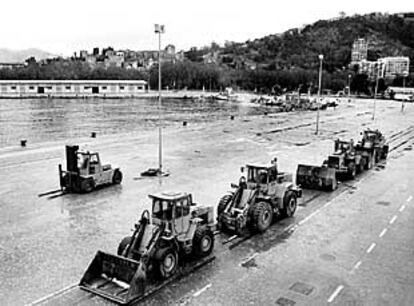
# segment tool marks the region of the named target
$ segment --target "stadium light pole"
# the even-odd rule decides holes
[[[319,57],[320,62],[319,73],[319,81],[318,94],[317,109],[316,128],[315,135],[318,135],[319,128],[320,104],[321,90],[322,80],[322,76],[323,58],[324,58],[323,54],[320,54]]]
[[[162,102],[161,91],[162,87],[161,80],[161,36],[165,31],[164,25],[156,24],[155,25],[155,33],[158,34],[158,113],[159,135],[159,170],[158,174],[162,176],[162,131],[161,112]]]

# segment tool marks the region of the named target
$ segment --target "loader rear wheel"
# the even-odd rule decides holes
[[[117,169],[114,172],[112,180],[113,185],[114,184],[120,184],[122,181],[123,175],[121,171]]]
[[[288,191],[285,196],[284,199],[283,207],[282,212],[282,216],[287,218],[293,216],[297,208],[297,198],[295,193],[291,191]]]
[[[253,207],[252,216],[252,229],[257,231],[259,232],[263,232],[267,230],[270,226],[272,222],[273,217],[273,213],[272,208],[270,204],[266,202],[259,202]]]
[[[176,271],[178,266],[178,257],[177,252],[173,249],[169,247],[159,251],[158,258],[158,268],[159,276],[163,279],[167,279],[175,274]]]
[[[94,188],[94,183],[92,179],[86,179],[81,182],[81,191],[87,193],[91,192]]]
[[[217,217],[223,212],[228,204],[231,200],[232,199],[232,195],[224,195],[220,200],[218,204],[217,211]]]
[[[196,231],[194,235],[193,242],[193,250],[194,254],[198,257],[203,257],[209,255],[212,251],[214,247],[214,236],[213,232],[209,229],[207,228],[201,227],[196,229]]]
[[[117,255],[122,256],[122,255],[124,251],[131,242],[132,241],[132,237],[131,236],[127,236],[122,239],[118,247],[117,254]]]
[[[356,175],[356,166],[354,162],[350,162],[352,163],[349,163],[348,168],[348,175],[350,179],[354,179]]]

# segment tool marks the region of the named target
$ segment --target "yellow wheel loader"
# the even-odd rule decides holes
[[[355,179],[356,174],[363,171],[365,168],[365,161],[360,154],[356,151],[353,140],[345,141],[338,139],[334,143],[334,153],[329,156],[323,163],[322,166],[305,165],[301,164],[298,165],[296,176],[296,183],[302,187],[309,189],[334,190],[337,188],[338,180]]]
[[[127,304],[143,296],[146,292],[147,284],[168,279],[178,273],[179,268],[188,257],[201,258],[210,254],[214,247],[214,229],[215,225],[212,207],[197,206],[192,200],[191,194],[185,193],[161,193],[148,196],[152,199],[152,216],[147,210],[143,212],[140,220],[136,225],[132,236],[127,236],[120,242],[116,255],[98,251],[95,257],[89,266],[80,282],[81,288],[122,304]]]
[[[232,184],[234,190],[220,199],[217,210],[218,227],[223,231],[231,231],[241,235],[248,229],[255,231],[262,232],[266,231],[276,217],[291,217],[295,213],[297,206],[297,199],[302,196],[302,190],[292,182],[292,174],[277,171],[277,160],[275,159],[269,164],[249,164],[246,166],[247,172],[247,179],[242,175],[238,185]]]

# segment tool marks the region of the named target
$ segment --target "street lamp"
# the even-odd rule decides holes
[[[351,79],[352,75],[350,73],[348,76],[348,102],[350,102],[350,95],[351,91],[350,89]]]
[[[372,120],[375,120],[376,102],[376,99],[378,90],[379,82],[380,73],[382,69],[382,63],[381,61],[377,61],[376,67],[377,66],[376,82],[374,96],[374,105],[373,109]]]
[[[162,104],[161,91],[162,87],[161,80],[161,36],[165,31],[164,25],[156,24],[155,25],[155,33],[158,34],[159,41],[158,52],[158,112],[159,134],[159,164],[158,175],[162,175],[162,132],[161,111]]]
[[[317,110],[316,129],[315,134],[318,135],[319,126],[319,122],[320,102],[321,91],[322,79],[322,72],[323,58],[324,58],[323,54],[320,54],[319,57],[320,62],[319,75],[319,82],[318,93]]]

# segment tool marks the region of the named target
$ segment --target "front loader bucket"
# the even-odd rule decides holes
[[[337,188],[336,171],[334,168],[316,166],[306,165],[299,164],[297,169],[296,178],[296,184],[306,189],[334,190]]]
[[[145,293],[145,272],[140,262],[134,260],[100,251],[99,250],[84,274],[80,282],[79,286],[83,289],[111,300],[120,304],[127,304],[140,297]]]

